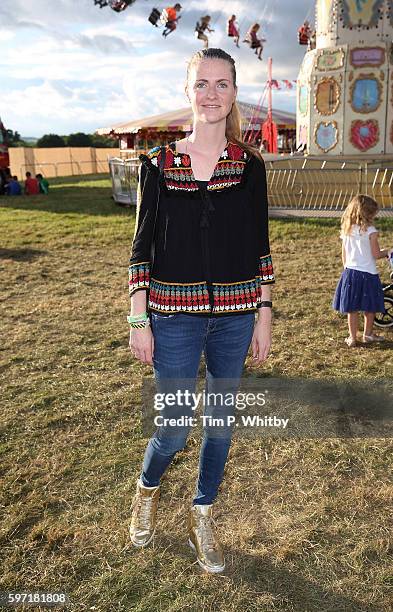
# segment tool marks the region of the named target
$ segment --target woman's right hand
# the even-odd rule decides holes
[[[154,338],[150,326],[140,329],[136,329],[130,328],[130,332],[129,347],[135,358],[150,365],[153,365],[154,343]]]

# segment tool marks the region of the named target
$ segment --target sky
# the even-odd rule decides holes
[[[307,17],[312,23],[314,15],[314,0],[181,0],[182,8],[178,29],[164,40],[162,30],[151,25],[147,19],[153,6],[161,10],[171,3],[166,0],[138,0],[123,13],[116,13],[108,7],[101,9],[94,5],[94,0],[0,0],[0,116],[5,126],[27,137],[39,137],[46,133],[67,134],[80,131],[90,133],[99,128],[189,106],[183,90],[187,61],[203,44],[194,37],[195,22],[203,15],[210,14],[215,32],[210,35],[210,47],[221,47],[235,58],[237,73],[238,97],[241,101],[258,103],[267,77],[267,56],[273,57],[273,78],[295,80],[306,48],[297,45],[297,28]],[[253,21],[261,23],[263,38],[267,39],[262,63],[245,43],[238,50],[226,33],[226,19],[235,13],[243,36]],[[282,90],[273,93],[273,107],[295,112],[295,90]]]

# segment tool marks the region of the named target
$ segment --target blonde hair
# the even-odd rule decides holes
[[[240,111],[236,101],[232,105],[231,110],[226,119],[226,129],[225,134],[228,142],[232,142],[238,145],[251,155],[252,155],[263,161],[261,154],[256,147],[243,141],[242,130],[242,119]],[[221,59],[228,62],[230,65],[234,88],[236,88],[236,71],[234,59],[227,53],[221,49],[215,48],[208,48],[197,51],[191,58],[187,66],[187,83],[188,81],[192,67],[202,60],[207,59]]]
[[[351,200],[341,218],[341,227],[343,234],[348,235],[351,231],[351,227],[355,224],[359,226],[361,230],[366,231],[371,224],[378,210],[378,203],[372,198],[363,194],[358,194]]]

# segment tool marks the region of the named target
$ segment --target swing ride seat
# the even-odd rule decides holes
[[[99,7],[101,9],[108,6],[116,12],[122,12],[130,6],[136,1],[134,0],[94,0],[94,5]]]
[[[307,34],[302,32],[298,32],[298,41],[299,45],[304,45],[304,46],[308,45],[310,38]]]
[[[148,18],[148,21],[154,26],[158,27],[158,23],[156,23],[160,20],[161,14],[161,13],[158,9],[154,8],[153,8]]]
[[[128,8],[129,6],[135,2],[135,0],[109,0],[109,4],[110,8],[116,12],[121,12]]]

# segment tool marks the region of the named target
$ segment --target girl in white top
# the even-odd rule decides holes
[[[364,312],[364,323],[363,342],[367,343],[385,340],[383,338],[372,333],[373,325],[376,312],[384,312],[384,301],[382,285],[377,271],[376,260],[385,257],[389,257],[393,249],[380,249],[378,241],[378,231],[373,224],[374,219],[378,211],[378,203],[367,195],[356,195],[348,205],[341,219],[342,259],[344,269],[337,285],[332,305],[335,310],[348,315],[348,321],[349,335],[345,341],[350,348],[356,346],[359,323],[359,311]]]

